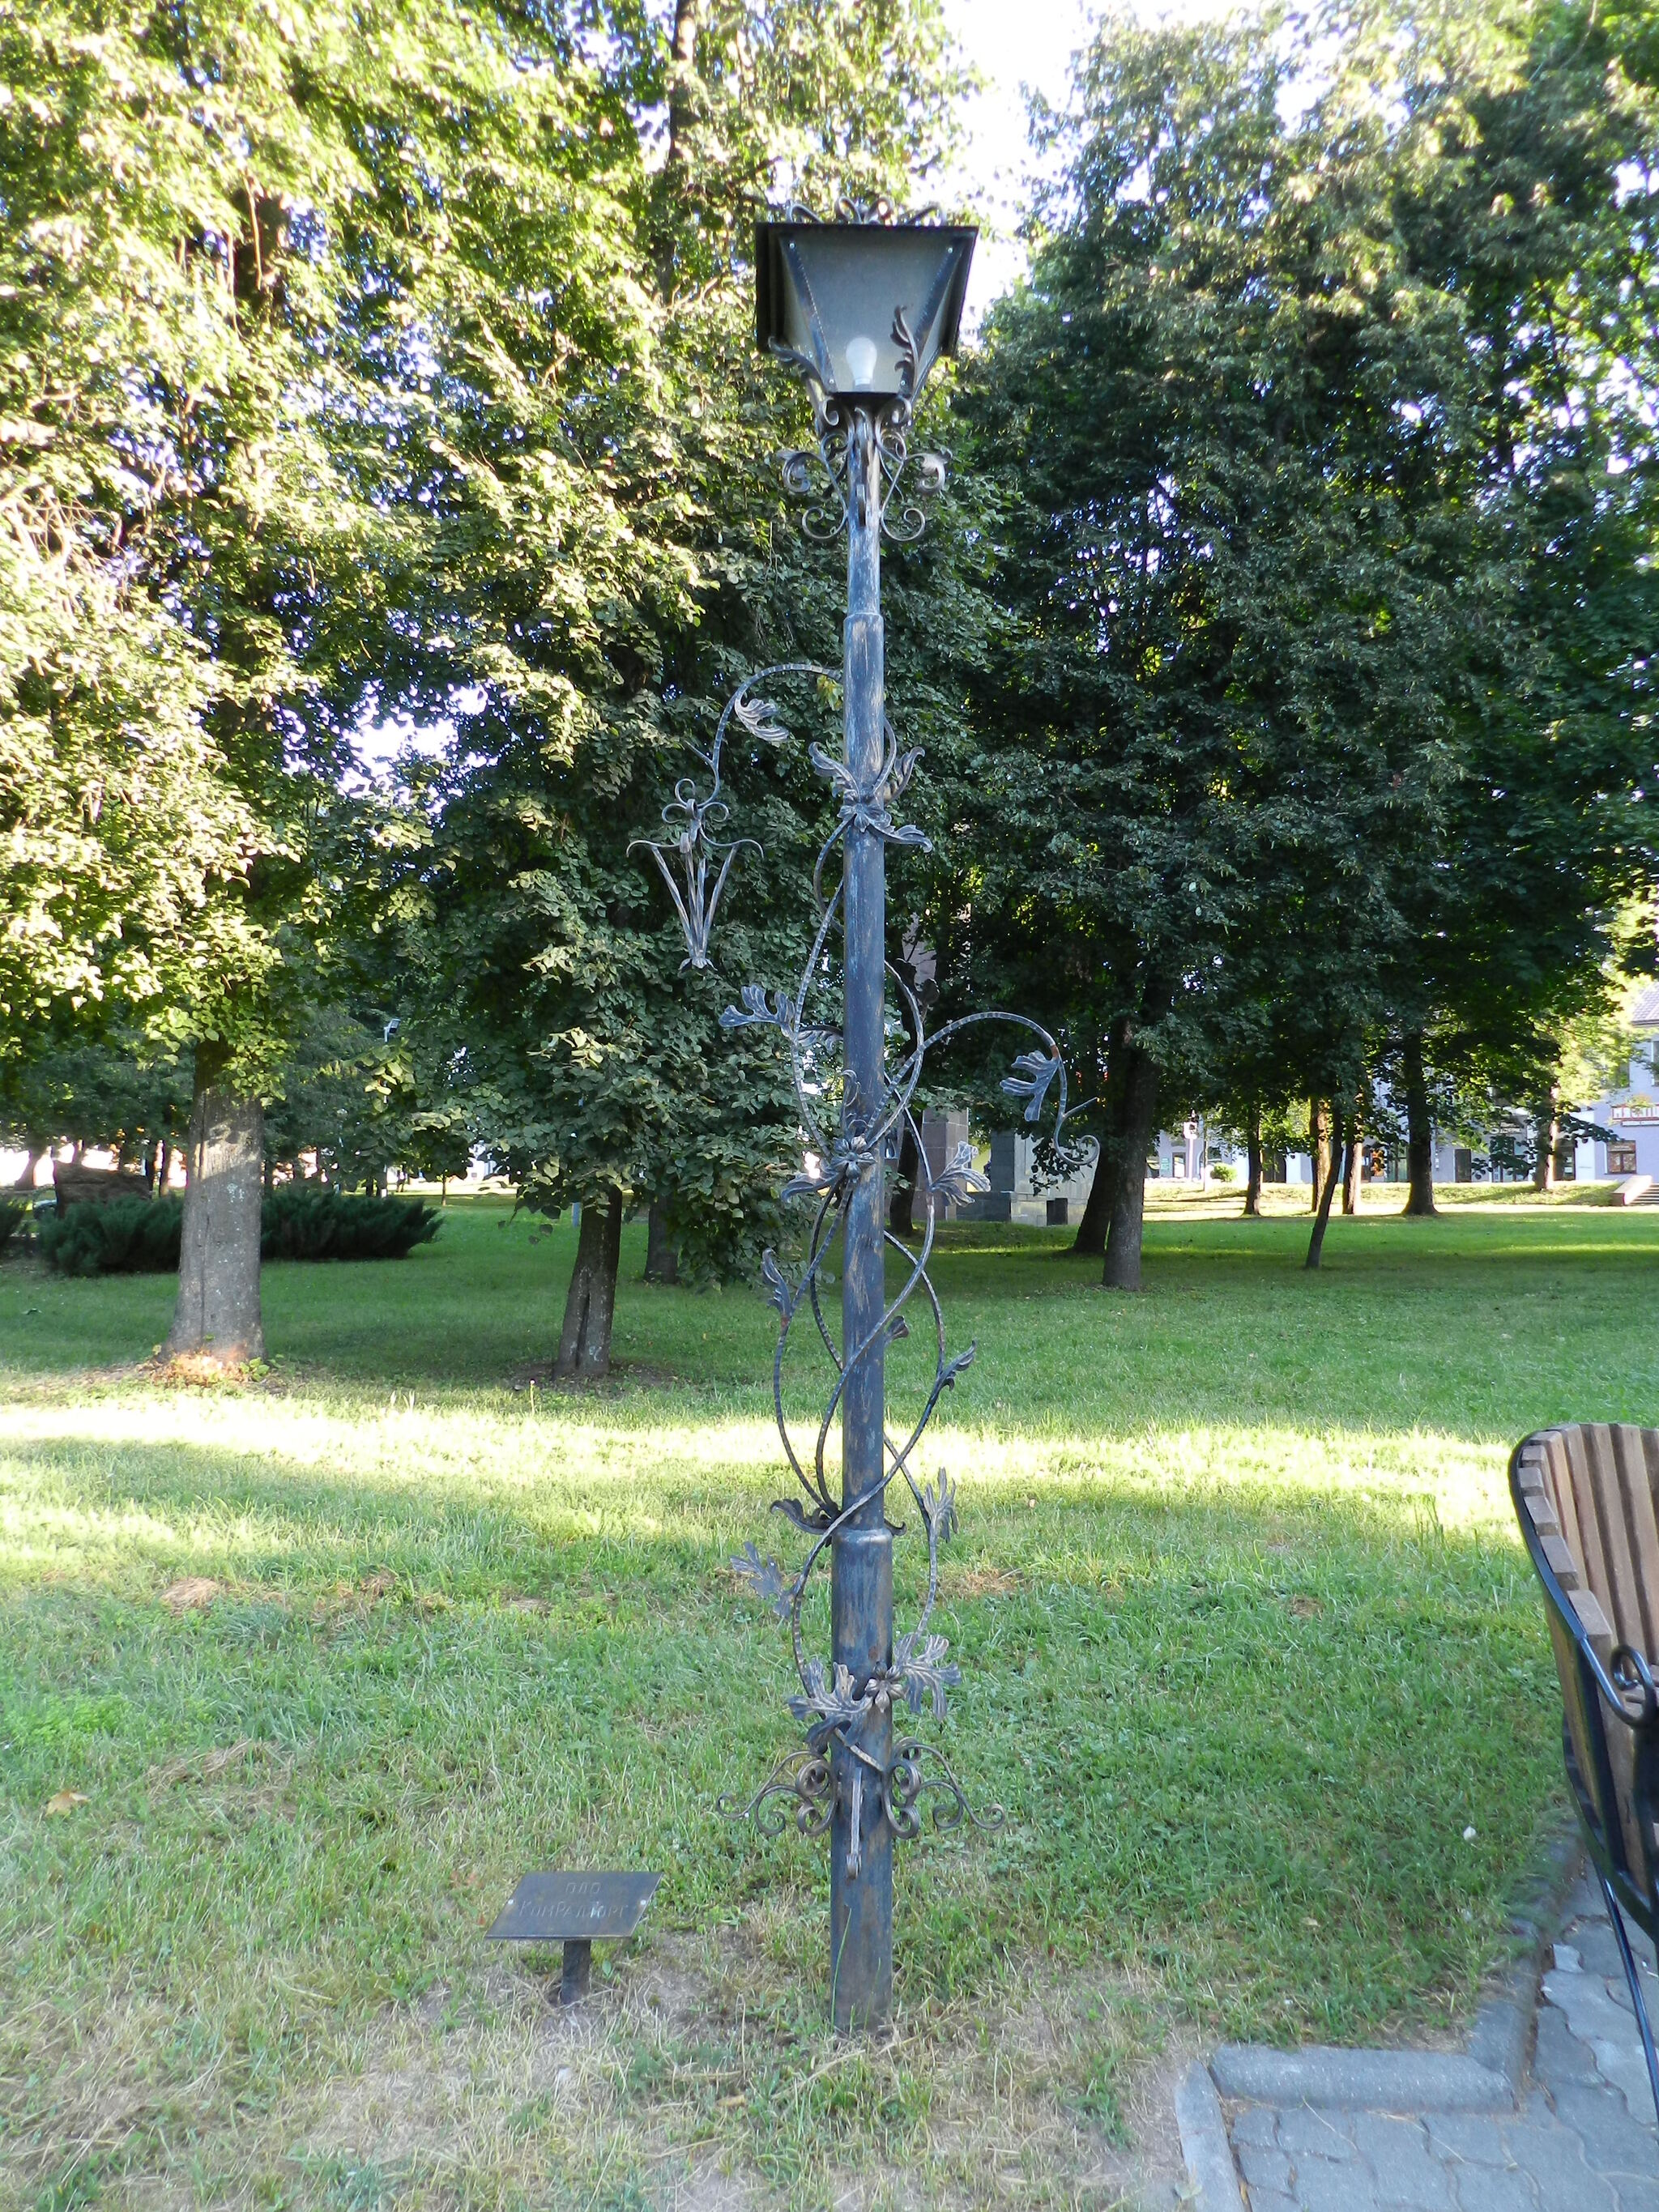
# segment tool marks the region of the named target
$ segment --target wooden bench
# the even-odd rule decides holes
[[[1656,2109],[1659,2114],[1659,2063],[1623,1916],[1628,1915],[1653,1941],[1659,1938],[1659,1701],[1649,1655],[1659,1654],[1659,1431],[1627,1425],[1577,1425],[1534,1432],[1516,1446],[1510,1465],[1510,1488],[1520,1526],[1544,1593],[1564,1705],[1563,1741],[1567,1776],[1607,1905],[1640,2030]]]

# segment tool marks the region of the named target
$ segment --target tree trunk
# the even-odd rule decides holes
[[[1247,1133],[1248,1172],[1243,1212],[1247,1218],[1261,1218],[1263,1170],[1261,1113],[1259,1104],[1253,1100],[1249,1109]]]
[[[685,160],[685,141],[691,116],[690,76],[695,65],[702,0],[676,0],[671,51],[667,159],[670,162]]]
[[[1364,1146],[1360,1122],[1357,1115],[1350,1123],[1344,1166],[1342,1210],[1345,1215],[1357,1216],[1361,1209],[1361,1193],[1363,1185]]]
[[[1433,1131],[1420,1031],[1407,1033],[1403,1042],[1404,1076],[1407,1122],[1408,1197],[1404,1210],[1405,1216],[1435,1218],[1437,1214],[1433,1186]]]
[[[619,1266],[623,1202],[619,1194],[612,1194],[606,1201],[583,1203],[575,1265],[569,1287],[555,1373],[560,1379],[602,1377],[608,1373],[615,1299]]]
[[[32,1146],[26,1147],[26,1156],[25,1165],[12,1186],[13,1189],[23,1190],[32,1188],[38,1161],[41,1156]]]
[[[702,0],[675,0],[667,90],[667,137],[664,179],[682,191],[689,157],[686,143],[694,110],[694,71]],[[677,276],[673,212],[670,207],[662,211],[662,227],[655,249],[656,274],[659,291],[665,303],[673,300]]]
[[[1313,1178],[1310,1203],[1314,1211],[1318,1212],[1322,1190],[1331,1169],[1334,1149],[1332,1139],[1330,1111],[1325,1102],[1314,1099],[1310,1105],[1310,1146]]]
[[[915,1133],[908,1116],[904,1122],[898,1170],[889,1206],[889,1227],[893,1234],[907,1238],[915,1235],[914,1212],[917,1185],[921,1173],[921,1160]]]
[[[1139,1045],[1128,1043],[1115,1053],[1111,1075],[1117,1090],[1117,1110],[1109,1117],[1115,1139],[1109,1224],[1102,1279],[1103,1287],[1137,1291],[1140,1289],[1146,1153],[1155,1132],[1159,1077],[1157,1064]]]
[[[1536,1154],[1534,1175],[1534,1188],[1540,1193],[1551,1192],[1556,1186],[1556,1152],[1559,1136],[1559,1085],[1552,1084],[1546,1104],[1536,1119],[1534,1139]]]
[[[1329,1147],[1327,1170],[1322,1183],[1317,1187],[1318,1207],[1305,1262],[1307,1270],[1318,1270],[1322,1264],[1322,1249],[1333,1203],[1342,1169],[1342,1153],[1338,1145],[1333,1142]]]
[[[222,1083],[225,1056],[215,1048],[199,1045],[195,1054],[192,1109],[185,1154],[186,1176],[177,1305],[167,1346],[169,1355],[203,1358],[227,1370],[264,1356],[260,1297],[260,1246],[264,1120],[261,1102]]]
[[[678,1283],[678,1253],[668,1235],[665,1211],[660,1200],[653,1200],[650,1204],[647,1215],[647,1247],[644,1276],[646,1281],[672,1287]]]
[[[1105,1253],[1112,1182],[1105,1139],[1102,1137],[1088,1194],[1071,1250],[1077,1254],[1098,1256]]]

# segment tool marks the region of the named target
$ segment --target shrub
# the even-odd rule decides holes
[[[0,1200],[0,1255],[3,1254],[9,1244],[23,1228],[27,1219],[30,1209],[26,1202],[19,1200]]]
[[[178,1269],[184,1204],[178,1199],[146,1200],[136,1198],[40,1212],[37,1217],[37,1233],[43,1257],[58,1272],[73,1277],[124,1272],[166,1272]]]
[[[266,1194],[262,1206],[261,1259],[356,1260],[399,1258],[436,1235],[442,1219],[437,1211],[421,1201],[349,1196],[322,1184],[292,1184]],[[165,1197],[155,1200],[125,1200],[40,1212],[36,1229],[44,1257],[58,1272],[76,1277],[120,1272],[172,1272],[179,1267],[183,1200]]]
[[[266,1260],[358,1260],[399,1258],[436,1235],[442,1221],[437,1210],[419,1200],[347,1195],[327,1185],[301,1182],[279,1186],[264,1199],[260,1255]]]

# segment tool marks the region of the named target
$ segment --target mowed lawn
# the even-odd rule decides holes
[[[1004,1832],[905,1847],[896,1878],[900,2018],[884,2043],[839,2045],[825,2033],[825,1846],[757,1839],[717,1809],[792,1742],[787,1640],[727,1566],[744,1541],[797,1557],[769,1401],[773,1314],[747,1290],[702,1295],[640,1285],[643,1230],[627,1235],[613,1386],[577,1394],[518,1387],[553,1347],[574,1239],[477,1201],[452,1206],[439,1241],[401,1263],[266,1270],[270,1376],[241,1390],[164,1387],[138,1368],[166,1331],[170,1281],[59,1282],[22,1258],[0,1264],[0,2205],[565,2206],[1109,2203],[1150,2069],[1221,2037],[1352,2040],[1455,2027],[1505,1944],[1505,1918],[1563,1820],[1556,1700],[1539,1602],[1510,1516],[1504,1461],[1519,1434],[1557,1419],[1659,1419],[1659,1210],[1468,1208],[1436,1224],[1334,1221],[1320,1276],[1302,1273],[1305,1217],[1247,1223],[1194,1204],[1156,1214],[1142,1297],[1106,1295],[1059,1232],[957,1230],[936,1267],[954,1342],[980,1346],[921,1457],[960,1485],[940,1621],[966,1676],[939,1739],[975,1796],[1006,1806]],[[521,1871],[562,1864],[656,1867],[665,1877],[637,1941],[597,1954],[593,2002],[574,2019],[546,2005],[556,1954],[492,1948],[483,1931]],[[926,1558],[916,1537],[897,1547],[907,1606]]]

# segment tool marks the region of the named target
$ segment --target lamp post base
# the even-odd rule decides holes
[[[892,1758],[893,1726],[890,1710],[866,1713],[855,1740],[869,1761],[837,1745],[830,1762],[836,1806],[831,1827],[830,1963],[833,2020],[838,2033],[878,2027],[891,2015],[893,1984],[893,1833],[884,1810],[883,1788]],[[885,1527],[846,1528],[831,1546],[834,1661],[848,1667],[859,1687],[890,1665],[892,1638],[892,1537]]]

